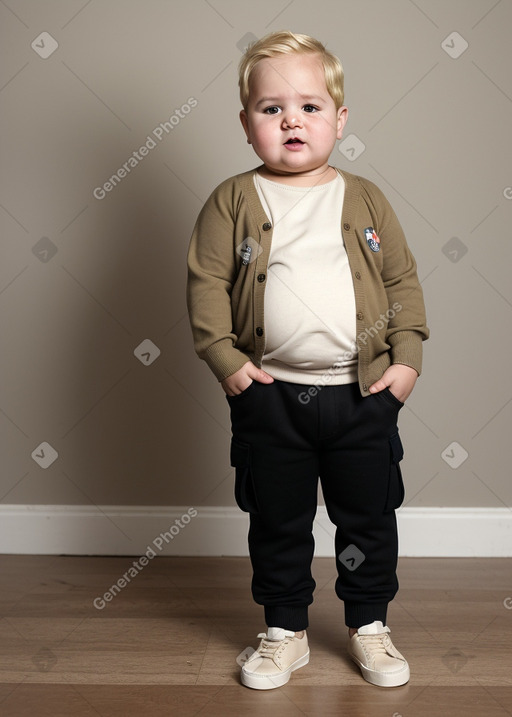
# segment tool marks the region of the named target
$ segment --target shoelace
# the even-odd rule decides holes
[[[389,654],[387,649],[384,643],[386,635],[359,635],[359,639],[363,644],[364,648],[373,653]]]
[[[265,639],[267,634],[262,633],[257,636],[263,638],[262,642],[260,646],[257,651],[262,657],[268,658],[272,659],[277,649],[283,645],[287,644],[288,638],[278,641],[269,641]]]

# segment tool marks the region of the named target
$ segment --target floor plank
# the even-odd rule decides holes
[[[0,556],[0,714],[5,717],[29,715],[59,717],[184,715],[265,715],[271,710],[283,717],[299,715],[348,715],[352,717],[497,716],[512,715],[512,565],[511,559],[401,559],[399,565],[400,591],[389,609],[388,620],[396,646],[407,655],[412,675],[409,685],[391,690],[365,684],[356,666],[347,659],[342,606],[333,592],[336,575],[333,561],[325,558],[314,560],[313,571],[317,584],[308,633],[311,650],[311,664],[295,673],[287,686],[265,693],[242,688],[236,658],[247,646],[257,646],[256,634],[263,629],[261,608],[253,603],[250,591],[251,567],[246,558],[156,558],[132,576],[114,598],[98,609],[93,602],[106,594],[139,558],[40,556]]]

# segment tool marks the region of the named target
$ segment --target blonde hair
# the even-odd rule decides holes
[[[249,45],[239,64],[238,70],[239,74],[240,100],[245,110],[247,108],[249,97],[249,86],[251,74],[258,62],[265,58],[288,54],[318,54],[323,64],[327,89],[335,104],[337,110],[344,104],[344,75],[342,65],[338,57],[328,51],[322,43],[307,35],[293,33],[289,31],[280,31],[271,33]]]

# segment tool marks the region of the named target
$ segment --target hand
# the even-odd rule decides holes
[[[388,387],[393,395],[400,401],[404,403],[411,393],[418,377],[417,371],[411,367],[403,364],[392,364],[384,373],[382,378],[369,387],[370,393],[376,393]]]
[[[259,382],[268,384],[273,382],[274,380],[269,374],[255,366],[250,360],[237,371],[229,376],[220,383],[222,387],[228,396],[234,396],[239,394],[251,385],[252,381],[255,380]]]

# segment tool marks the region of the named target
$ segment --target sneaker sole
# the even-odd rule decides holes
[[[288,669],[271,677],[263,675],[260,676],[253,673],[247,673],[242,667],[241,676],[241,681],[243,685],[252,689],[266,690],[278,688],[282,686],[288,682],[292,672],[308,664],[310,653],[308,649],[308,653],[294,662]]]
[[[360,669],[365,680],[374,685],[382,687],[397,687],[406,684],[410,678],[410,670],[408,664],[407,664],[399,671],[392,673],[383,673],[370,669],[363,664],[354,656],[351,653],[350,656],[354,663],[357,664]]]

